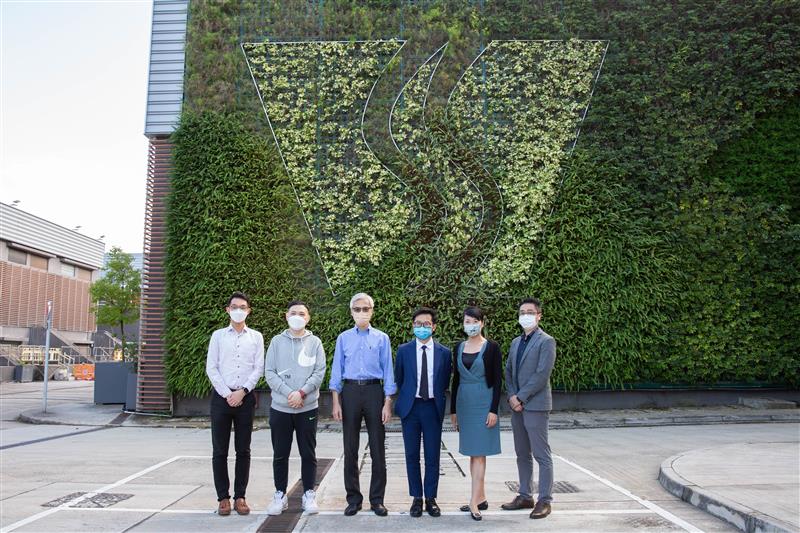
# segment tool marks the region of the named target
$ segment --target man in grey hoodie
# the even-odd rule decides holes
[[[300,301],[293,301],[288,304],[286,319],[290,327],[272,338],[266,353],[265,368],[265,378],[271,390],[271,406],[269,418],[273,451],[273,472],[276,491],[268,509],[268,515],[279,515],[289,506],[286,494],[288,479],[288,462],[294,433],[297,437],[298,447],[301,457],[301,475],[304,492],[302,499],[303,510],[308,514],[318,513],[315,497],[316,471],[316,439],[319,390],[326,371],[326,360],[321,340],[305,328],[311,316],[307,305]]]

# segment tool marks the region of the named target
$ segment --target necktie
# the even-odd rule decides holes
[[[428,383],[428,379],[427,360],[426,350],[427,346],[422,345],[422,359],[421,372],[419,392],[421,399],[426,400],[430,399]]]

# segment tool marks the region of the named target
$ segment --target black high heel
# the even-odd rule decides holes
[[[483,510],[488,510],[489,506],[487,501],[486,500],[478,504],[478,509],[482,511]],[[470,509],[468,504],[460,507],[460,511],[465,512],[470,512]]]
[[[472,519],[476,521],[480,521],[482,520],[482,516],[480,512],[476,513],[472,513],[470,510],[470,515]]]

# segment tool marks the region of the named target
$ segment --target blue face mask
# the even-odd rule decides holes
[[[431,327],[419,326],[421,327],[414,327],[413,331],[415,336],[419,339],[423,341],[431,337],[433,331]]]

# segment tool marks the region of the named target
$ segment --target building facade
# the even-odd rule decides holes
[[[177,126],[183,102],[184,56],[189,0],[154,0],[145,132],[149,142],[143,252],[141,312],[140,317],[140,344],[137,410],[144,412],[167,412],[173,409],[166,385],[164,362],[165,346],[163,335],[163,301],[166,283],[164,270],[166,227],[166,200],[170,187],[172,147],[169,137]]]
[[[0,344],[9,345],[44,344],[42,329],[45,325],[46,301],[53,300],[53,333],[58,345],[69,346],[72,350],[87,355],[91,353],[93,334],[96,330],[95,317],[91,310],[90,284],[98,278],[103,263],[104,243],[6,204],[0,203]]]

